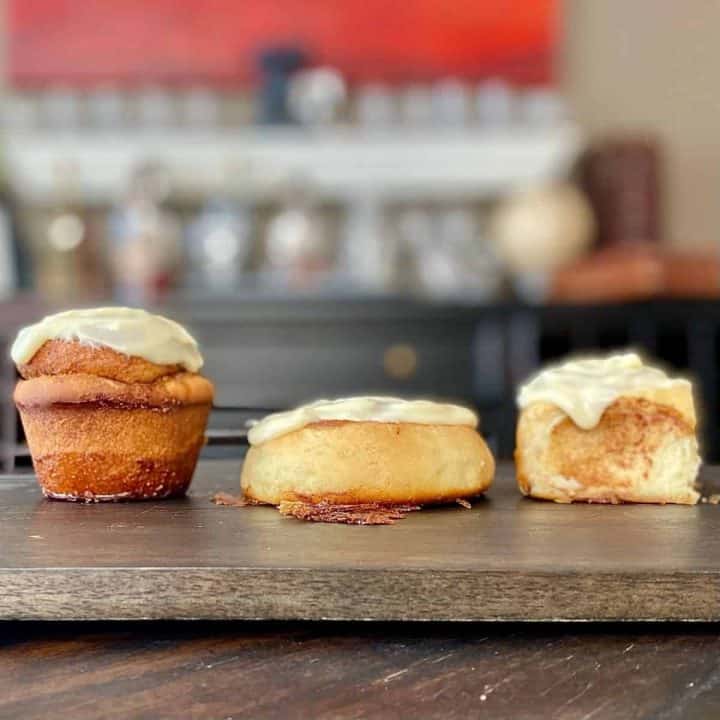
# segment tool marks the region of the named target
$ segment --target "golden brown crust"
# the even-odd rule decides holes
[[[368,503],[421,504],[453,502],[458,498],[475,496],[485,491],[491,484],[494,473],[494,460],[482,437],[472,427],[394,423],[333,421],[316,423],[250,448],[243,467],[241,484],[246,497],[262,502],[278,505],[283,501],[347,505]]]
[[[204,432],[210,405],[195,405],[170,408],[144,408],[129,409],[78,405],[21,408],[20,412],[36,472],[44,493],[50,497],[90,501],[159,498],[183,494],[190,482],[199,453],[204,443]]]
[[[184,405],[210,405],[213,399],[213,384],[203,376],[193,373],[179,373],[174,375],[162,377],[151,383],[126,383],[92,375],[82,374],[37,377],[29,380],[22,380],[17,383],[14,394],[15,403],[19,408],[44,407],[60,404],[96,404],[129,407],[156,407],[160,408]]]
[[[184,372],[177,365],[157,365],[137,357],[129,357],[108,348],[84,345],[80,343],[52,340],[45,343],[29,362],[18,369],[25,379],[17,383],[13,396],[20,413],[36,473],[44,493],[48,497],[86,502],[159,498],[182,495],[188,487],[204,440],[204,433],[213,398],[213,383],[196,373]]]
[[[597,426],[589,430],[582,430],[563,412],[551,404],[536,403],[523,410],[518,422],[515,458],[518,483],[523,494],[562,502],[585,501],[607,503],[629,502],[680,503],[692,504],[699,498],[693,487],[698,461],[696,448],[694,411],[690,412],[685,398],[674,397],[675,405],[657,403],[642,397],[622,397],[608,407]]]
[[[94,346],[78,342],[53,339],[45,342],[28,363],[17,366],[19,373],[25,379],[47,376],[78,374],[99,376],[126,383],[151,383],[162,377],[181,372],[183,368],[178,365],[162,365],[153,363],[143,358],[125,355],[108,347]]]

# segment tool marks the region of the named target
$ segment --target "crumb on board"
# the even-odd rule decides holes
[[[421,505],[372,503],[352,504],[337,504],[325,502],[314,503],[307,500],[284,500],[276,507],[281,515],[312,522],[364,525],[390,525],[406,517],[408,513],[422,509]],[[263,505],[262,503],[222,491],[214,494],[210,499],[214,504],[222,506],[243,507]],[[455,503],[467,509],[472,509],[472,503],[464,498],[456,498]]]
[[[720,493],[717,493],[701,497],[701,503],[705,503],[709,504],[716,505],[720,504]]]
[[[212,502],[217,505],[225,506],[244,507],[259,504],[252,501],[239,496],[235,496],[226,492],[216,492],[211,498]]]
[[[376,503],[344,505],[327,503],[312,503],[301,501],[283,501],[277,508],[282,515],[308,521],[330,523],[354,524],[359,525],[386,525],[393,524],[398,520],[403,519],[410,512],[422,509],[417,505],[384,505]]]

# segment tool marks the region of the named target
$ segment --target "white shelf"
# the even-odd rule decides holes
[[[353,128],[337,128],[314,132],[297,129],[259,129],[207,133],[178,130],[107,132],[96,131],[74,132],[14,132],[5,136],[6,160],[13,181],[22,198],[36,202],[51,200],[56,190],[59,169],[72,163],[76,180],[86,200],[93,202],[115,201],[124,193],[131,170],[143,161],[154,160],[167,166],[175,189],[182,194],[204,194],[224,184],[237,194],[252,197],[272,197],[294,177],[322,196],[339,199],[360,193],[391,198],[425,195],[435,196],[487,196],[515,187],[566,175],[582,146],[578,129],[568,126],[545,130],[412,130],[364,131]]]

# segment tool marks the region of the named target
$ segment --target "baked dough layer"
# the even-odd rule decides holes
[[[242,470],[241,485],[247,499],[276,505],[283,501],[325,502],[339,504],[367,503],[418,504],[440,503],[475,496],[487,490],[494,476],[495,462],[485,442],[475,429],[467,426],[380,422],[322,421],[250,447]]]
[[[13,397],[20,413],[38,480],[45,495],[53,498],[91,502],[169,497],[184,494],[190,483],[199,453],[205,442],[205,429],[215,390],[211,382],[197,373],[180,371],[180,366],[156,364],[142,358],[125,355],[109,348],[61,340],[51,340],[44,343],[27,364],[19,366],[24,379],[17,383]]]
[[[213,384],[202,376],[192,373],[179,373],[171,376],[164,376],[152,383],[127,383],[87,374],[57,375],[44,376],[18,381],[14,393],[14,400],[18,408],[47,407],[59,404],[97,404],[128,408],[139,407],[167,408],[183,405],[211,405],[213,397]]]
[[[695,414],[690,387],[681,385],[671,390],[649,393],[643,397],[620,397],[607,408],[596,426],[587,430],[580,428],[560,409],[549,403],[532,403],[520,413],[517,429],[515,458],[518,484],[525,495],[567,503],[577,501],[605,503],[633,502],[695,504],[700,497],[694,486],[700,461],[697,447]]]
[[[210,405],[181,406],[163,410],[158,408],[126,408],[95,406],[82,403],[74,405],[25,408],[20,411],[36,473],[44,494],[49,497],[90,502],[170,497],[184,494],[191,481],[198,455],[204,444],[204,432]]]
[[[90,345],[78,342],[53,339],[46,341],[27,363],[18,366],[19,373],[25,379],[47,376],[78,374],[94,375],[126,383],[152,383],[159,378],[182,372],[183,368],[179,365],[160,365],[136,356],[128,356],[108,347]]]

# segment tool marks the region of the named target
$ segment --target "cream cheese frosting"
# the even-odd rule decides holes
[[[521,387],[518,396],[518,406],[522,409],[534,403],[543,402],[554,405],[567,414],[578,427],[590,430],[597,425],[606,409],[619,397],[636,395],[645,391],[655,389],[664,389],[691,384],[687,380],[668,377],[662,370],[644,364],[642,359],[635,353],[622,354],[573,360],[560,365],[546,368]]]
[[[19,333],[11,349],[11,357],[17,365],[28,363],[47,340],[75,341],[92,346],[104,346],[129,356],[140,357],[157,364],[177,364],[191,372],[196,372],[203,366],[203,360],[195,340],[181,325],[164,317],[139,309],[120,307],[103,307],[103,308],[72,310],[48,316],[36,324],[23,328]]]
[[[302,428],[313,423],[324,421],[340,421],[453,425],[477,427],[478,418],[471,410],[457,405],[439,403],[426,400],[407,400],[391,397],[360,396],[333,400],[320,400],[289,411],[271,414],[255,424],[248,433],[248,439],[251,445],[257,445]]]

